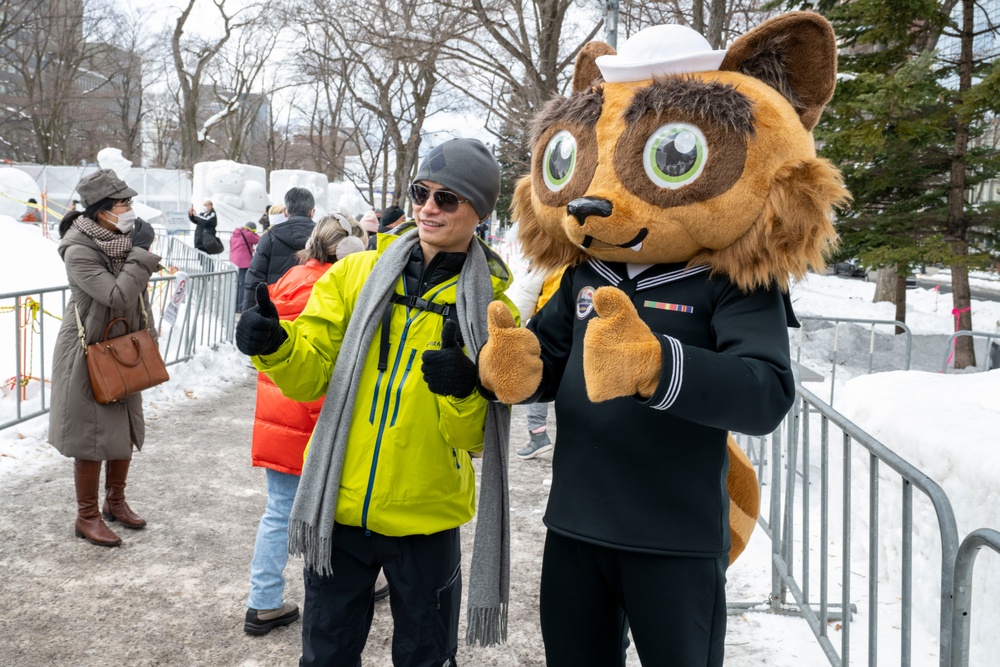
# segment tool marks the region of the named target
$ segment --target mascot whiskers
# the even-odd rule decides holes
[[[643,665],[723,665],[726,568],[744,548],[757,518],[758,490],[753,468],[728,433],[765,434],[776,428],[793,402],[794,386],[786,327],[796,325],[787,295],[789,276],[800,277],[811,267],[821,268],[835,240],[832,210],[849,199],[836,168],[816,157],[812,132],[835,87],[836,43],[830,24],[816,13],[794,12],[771,19],[717,52],[696,32],[680,26],[658,26],[636,33],[616,52],[603,42],[587,44],[577,58],[571,95],[551,101],[534,121],[531,174],[518,183],[514,205],[523,251],[535,268],[566,268],[558,291],[524,328],[518,328],[501,302],[490,306],[490,338],[479,358],[481,384],[505,402],[555,401],[558,424],[540,594],[542,629],[548,667],[620,664],[624,634],[630,626]]]

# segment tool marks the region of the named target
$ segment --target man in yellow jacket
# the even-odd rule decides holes
[[[374,612],[373,587],[381,566],[389,582],[394,623],[393,664],[454,665],[462,584],[459,529],[476,511],[476,487],[469,452],[483,451],[482,480],[469,598],[469,641],[491,644],[504,639],[507,583],[506,453],[510,408],[482,397],[477,388],[476,355],[486,339],[486,307],[500,297],[512,279],[500,257],[473,236],[476,226],[492,213],[499,193],[499,166],[482,142],[456,138],[433,149],[420,166],[410,191],[416,223],[380,237],[377,250],[347,256],[316,283],[308,304],[295,322],[279,321],[264,292],[258,293],[258,306],[242,315],[236,334],[238,347],[292,399],[304,401],[327,397],[309,446],[289,528],[289,551],[303,554],[306,562],[302,665],[357,665],[365,644]]]

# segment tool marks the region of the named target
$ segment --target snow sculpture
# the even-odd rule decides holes
[[[327,199],[332,210],[348,213],[355,217],[364,210],[371,208],[362,198],[354,184],[349,181],[329,183]]]
[[[285,193],[293,187],[302,187],[307,189],[313,194],[316,204],[316,213],[314,217],[316,219],[327,213],[330,209],[328,197],[328,179],[326,175],[318,172],[290,169],[275,170],[270,173],[270,191],[271,201],[277,204],[283,203]]]
[[[132,162],[124,157],[120,149],[111,147],[107,147],[97,152],[97,161],[101,169],[110,169],[116,172],[119,177],[127,181],[127,173],[132,167]]]
[[[15,168],[1,168],[0,173],[0,215],[6,215],[18,220],[25,213],[27,206],[25,202],[32,198],[41,203],[41,191],[34,179],[28,174]]]
[[[218,225],[217,230],[221,238],[229,238],[223,233],[232,231],[250,221],[257,221],[270,202],[267,191],[264,168],[255,166],[242,164],[228,160],[195,163],[193,173],[192,204],[198,212],[202,211],[204,200],[211,200],[218,217]]]

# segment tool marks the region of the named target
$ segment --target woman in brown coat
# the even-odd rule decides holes
[[[71,211],[60,223],[61,244],[58,250],[65,264],[71,292],[55,347],[49,432],[49,442],[64,455],[75,459],[75,481],[78,509],[74,534],[98,546],[118,546],[122,540],[101,520],[118,521],[127,528],[141,529],[147,523],[127,506],[124,493],[133,448],[141,449],[145,433],[141,395],[134,394],[119,402],[103,405],[95,402],[74,309],[79,315],[88,345],[101,340],[110,321],[121,316],[126,319],[130,332],[149,325],[147,318],[151,310],[146,290],[150,276],[156,271],[161,258],[132,243],[131,233],[135,218],[130,199],[137,194],[111,170],[101,170],[82,179],[76,188],[84,203],[85,212]],[[102,462],[107,460],[106,497],[100,512],[97,505]],[[110,331],[111,338],[127,333],[120,322]]]

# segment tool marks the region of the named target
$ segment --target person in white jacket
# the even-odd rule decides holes
[[[512,241],[502,246],[499,251],[513,273],[514,281],[506,293],[519,310],[522,323],[526,323],[545,302],[539,302],[550,273],[531,268],[520,251],[520,245],[517,239],[517,224],[508,231],[508,236]],[[531,459],[551,451],[554,446],[547,432],[547,422],[550,402],[536,402],[525,406],[529,437],[527,445],[517,451],[518,458],[524,460]],[[558,271],[560,277],[562,272]]]

